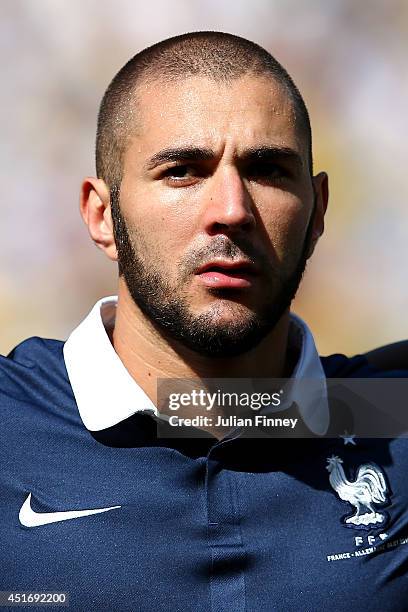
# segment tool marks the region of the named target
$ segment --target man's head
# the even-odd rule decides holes
[[[159,330],[199,353],[215,356],[237,355],[255,346],[273,328],[292,301],[307,261],[323,228],[323,217],[327,199],[325,174],[312,178],[311,136],[308,114],[299,92],[283,68],[265,50],[243,39],[225,33],[191,33],[159,43],[132,58],[112,81],[103,99],[99,114],[96,157],[98,178],[83,183],[82,211],[94,240],[113,259],[118,259],[120,274],[133,301]]]

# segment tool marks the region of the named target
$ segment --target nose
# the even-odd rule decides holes
[[[208,183],[208,188],[205,194],[204,211],[204,215],[203,219],[206,232],[212,235],[224,232],[228,233],[243,232],[250,232],[255,226],[254,203],[237,169],[233,167],[219,169],[212,177]]]

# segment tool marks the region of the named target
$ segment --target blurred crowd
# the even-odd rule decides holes
[[[329,172],[331,193],[326,230],[307,272],[293,309],[311,325],[321,354],[337,351],[353,354],[408,335],[407,239],[408,229],[406,164],[408,125],[408,80],[407,76],[408,4],[405,0],[359,2],[348,0],[184,0],[146,2],[137,0],[3,0],[0,7],[1,83],[2,107],[1,171],[0,352],[4,354],[25,337],[37,335],[64,339],[99,297],[115,292],[117,271],[91,243],[78,213],[78,193],[82,176],[94,173],[93,151],[97,109],[107,83],[128,58],[146,46],[164,38],[187,31],[204,29],[229,31],[254,40],[268,49],[288,70],[302,92],[311,115],[314,138],[315,169]]]

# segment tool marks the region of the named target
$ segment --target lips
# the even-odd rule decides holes
[[[212,288],[226,289],[228,288],[235,289],[252,287],[251,286],[257,273],[255,266],[251,262],[243,260],[239,261],[217,260],[207,263],[199,268],[196,273],[201,282],[206,286]]]

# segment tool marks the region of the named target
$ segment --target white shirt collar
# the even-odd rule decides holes
[[[64,358],[70,382],[82,421],[89,431],[98,431],[111,427],[141,411],[150,411],[157,414],[157,409],[146,394],[129,373],[110,342],[106,329],[113,326],[116,314],[117,296],[111,296],[99,300],[87,316],[70,335],[64,346]],[[312,334],[306,324],[297,315],[291,314],[291,327],[290,332],[293,341],[295,335],[300,350],[299,358],[292,375],[292,379],[306,379],[315,385],[312,398],[308,401],[300,386],[295,385],[290,399],[297,403],[301,416],[308,427],[315,433],[320,435],[326,433],[329,422],[329,416],[325,374],[319,358]],[[320,400],[316,402],[316,389]]]

